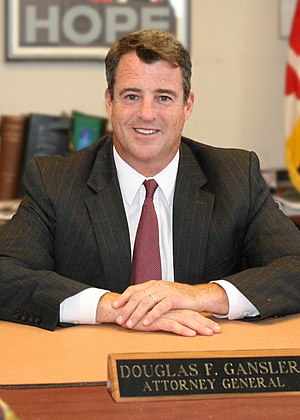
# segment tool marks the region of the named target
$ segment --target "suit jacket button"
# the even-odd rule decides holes
[[[23,321],[27,321],[29,315],[26,313],[22,313],[20,319]]]
[[[15,319],[20,319],[22,315],[22,313],[18,310],[16,311],[15,311],[13,315]]]

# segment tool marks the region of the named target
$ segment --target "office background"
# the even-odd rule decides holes
[[[193,76],[192,85],[196,95],[196,102],[193,115],[185,127],[184,134],[202,142],[223,147],[237,147],[257,151],[263,169],[284,167],[284,99],[285,69],[287,53],[287,38],[280,36],[280,0],[191,0],[191,23],[190,34],[193,65]],[[65,112],[70,113],[73,109],[92,114],[106,116],[104,102],[105,76],[103,63],[99,62],[73,63],[5,62],[5,39],[4,35],[5,19],[4,8],[1,3],[0,12],[1,37],[0,42],[0,115],[36,112],[56,115]]]

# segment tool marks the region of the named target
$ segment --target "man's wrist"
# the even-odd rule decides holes
[[[112,305],[113,301],[120,295],[117,293],[110,292],[106,293],[99,299],[96,312],[96,322],[99,323],[114,323],[118,315],[118,310],[114,309]]]
[[[222,315],[227,315],[229,311],[229,302],[228,297],[223,287],[216,283],[211,283],[207,284],[202,284],[197,286],[201,297],[202,303],[201,305],[202,307],[201,311],[214,313]]]

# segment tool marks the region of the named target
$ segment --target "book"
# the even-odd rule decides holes
[[[25,190],[23,181],[25,169],[28,162],[34,157],[58,154],[62,155],[68,153],[70,150],[70,141],[71,119],[69,116],[56,116],[31,113],[28,117],[24,139],[24,149],[21,170],[20,184],[18,197],[23,197]]]
[[[265,169],[261,170],[261,174],[263,177],[268,186],[271,193],[275,193],[277,191],[284,191],[289,189],[293,189],[291,181],[289,175],[288,170],[284,168],[279,168],[275,169]]]
[[[82,113],[77,111],[72,111],[72,142],[74,150],[79,150],[92,144],[102,136],[106,130],[107,122],[107,118]]]
[[[14,215],[17,211],[18,208],[21,201],[20,199],[15,199],[11,200],[4,200],[0,201],[0,225],[10,220]]]
[[[274,201],[278,204],[280,209],[288,216],[296,216],[300,215],[300,193],[294,189],[286,189],[285,191],[278,193],[274,193],[273,196]]]
[[[20,169],[24,144],[24,133],[26,118],[25,116],[21,116],[3,115],[1,119],[0,133],[1,141],[0,164],[0,200],[8,200],[16,198],[18,193],[20,176]]]

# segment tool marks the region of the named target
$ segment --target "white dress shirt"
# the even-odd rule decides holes
[[[173,258],[173,201],[179,158],[179,151],[174,158],[164,170],[157,174],[154,178],[159,186],[155,192],[153,200],[158,219],[160,248],[162,269],[162,280],[174,281]],[[114,148],[113,152],[122,196],[128,223],[132,256],[136,233],[145,196],[145,188],[143,184],[145,177],[136,171],[124,161],[123,161]],[[98,302],[101,296],[109,291],[103,289],[89,288],[64,300],[60,306],[60,322],[64,322],[78,324],[96,324],[96,313]],[[223,280],[214,281],[221,285],[226,291],[229,301],[229,312],[225,317],[232,319],[238,319],[250,316],[257,316],[259,313],[252,303],[234,286],[230,282]]]

